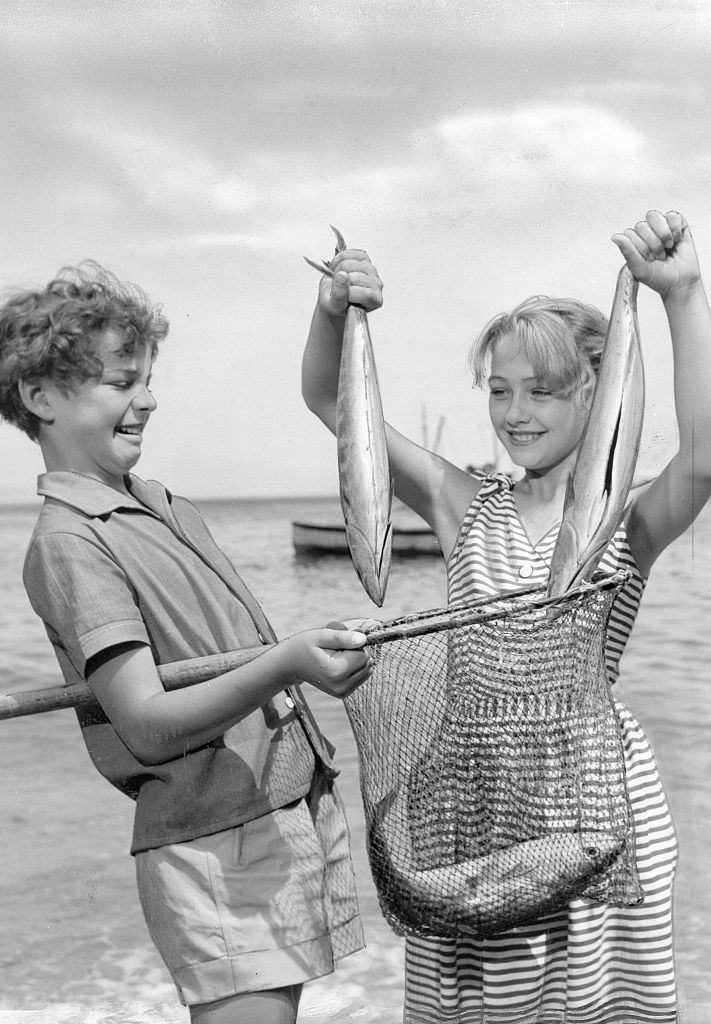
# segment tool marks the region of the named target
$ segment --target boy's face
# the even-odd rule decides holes
[[[48,469],[74,470],[93,477],[125,493],[124,475],[134,467],[140,456],[143,430],[156,403],[149,389],[153,350],[140,342],[130,354],[123,351],[125,341],[118,332],[108,329],[100,339],[96,351],[104,366],[101,379],[78,383],[65,395],[51,384],[47,389],[52,406],[53,418],[46,432],[45,456]]]

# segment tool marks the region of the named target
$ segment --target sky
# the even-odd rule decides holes
[[[299,366],[319,281],[302,259],[331,256],[334,223],[352,245],[367,249],[385,284],[385,305],[369,317],[386,419],[418,441],[440,439],[440,452],[460,465],[489,460],[494,449],[484,396],[473,390],[466,355],[483,323],[531,294],[574,296],[609,311],[621,258],[609,236],[641,219],[649,208],[681,210],[690,224],[704,270],[711,267],[711,122],[709,112],[711,3],[679,0],[368,0],[248,0],[57,0],[5,3],[0,31],[0,289],[43,286],[60,267],[90,258],[146,290],[172,324],[156,365],[153,386],[159,404],[146,433],[138,473],[193,498],[337,494],[336,443],[302,403]],[[640,471],[657,470],[674,448],[675,434],[668,335],[659,297],[640,293],[639,315],[647,378],[647,406]],[[0,502],[34,501],[40,451],[13,426],[0,424]]]

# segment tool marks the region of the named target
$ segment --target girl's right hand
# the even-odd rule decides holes
[[[373,666],[372,656],[365,647],[366,637],[364,633],[350,629],[339,623],[333,622],[329,627],[301,632],[277,644],[275,653],[281,663],[286,685],[307,682],[331,696],[341,699],[349,695],[370,676]]]
[[[375,268],[365,251],[354,249],[347,249],[336,254],[329,264],[334,273],[333,278],[323,275],[319,287],[319,306],[330,315],[344,316],[349,305],[357,305],[369,312],[381,307],[383,302],[383,284]]]

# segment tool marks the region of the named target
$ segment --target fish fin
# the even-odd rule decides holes
[[[304,255],[305,262],[323,275],[325,275],[334,278],[334,273],[326,261],[318,262],[312,260]]]
[[[336,253],[344,251],[347,247],[346,243],[343,236],[338,229],[331,225],[330,224],[331,229],[334,233],[336,237]]]

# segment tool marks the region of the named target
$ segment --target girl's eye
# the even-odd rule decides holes
[[[537,397],[549,397],[553,394],[550,390],[543,388],[537,388],[532,391],[533,395]]]
[[[501,399],[505,398],[508,393],[506,389],[500,388],[495,388],[490,390],[490,397],[497,399]]]

